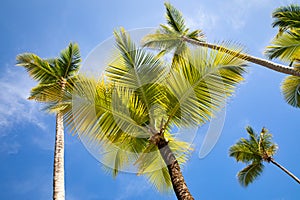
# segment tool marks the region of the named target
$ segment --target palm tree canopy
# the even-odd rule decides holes
[[[75,126],[74,130],[92,146],[102,149],[103,153],[101,161],[107,165],[106,169],[116,176],[119,171],[125,170],[133,165],[137,168],[138,174],[146,175],[149,181],[155,185],[161,192],[171,188],[170,178],[166,165],[163,160],[156,145],[149,140],[153,134],[163,131],[163,136],[180,164],[185,163],[191,150],[190,143],[180,140],[173,132],[175,127],[194,127],[208,121],[224,104],[225,99],[233,94],[236,85],[242,81],[245,70],[245,64],[242,60],[218,51],[201,48],[191,51],[188,57],[179,59],[177,65],[173,71],[170,66],[161,59],[161,54],[156,55],[134,44],[125,30],[121,28],[120,32],[115,30],[116,46],[119,53],[106,69],[105,78],[98,80],[82,77],[78,78],[73,95],[73,109],[67,116],[70,126]],[[181,30],[180,23],[176,29]]]
[[[295,70],[300,70],[300,63],[299,65],[300,57],[300,5],[293,5],[285,6],[281,7],[275,10],[272,15],[274,19],[273,26],[275,27],[279,27],[279,34],[275,37],[271,43],[271,45],[267,47],[265,52],[267,56],[271,59],[278,58],[283,61],[290,63],[290,65],[294,67]],[[285,99],[287,103],[294,107],[300,107],[300,78],[295,76],[287,76],[283,81],[281,87],[282,92]]]
[[[272,134],[269,133],[267,129],[263,128],[260,134],[256,134],[252,128],[249,125],[246,129],[249,137],[248,139],[242,138],[234,145],[230,147],[229,152],[229,156],[234,157],[236,161],[248,164],[244,169],[240,171],[237,175],[239,182],[243,186],[247,186],[251,183],[262,173],[264,167],[263,160],[269,162],[271,157],[275,154],[277,149],[277,145],[272,142]]]
[[[32,53],[24,53],[17,56],[17,66],[25,67],[29,74],[34,80],[38,81],[38,85],[36,87],[32,88],[31,93],[29,98],[37,101],[47,103],[50,111],[55,111],[58,109],[65,109],[67,105],[63,105],[58,106],[58,102],[62,101],[63,97],[62,90],[71,90],[72,86],[76,79],[76,75],[79,69],[81,60],[80,55],[79,46],[75,43],[70,43],[66,49],[62,50],[58,58],[50,59],[43,59],[36,55]]]

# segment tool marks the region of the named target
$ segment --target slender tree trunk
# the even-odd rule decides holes
[[[64,132],[63,117],[63,113],[59,111],[58,111],[56,115],[56,131],[55,148],[54,159],[53,180],[53,200],[64,200],[65,198],[65,193],[64,172]]]
[[[183,176],[181,172],[180,166],[175,156],[168,145],[168,143],[159,133],[155,135],[150,139],[156,144],[160,151],[160,153],[163,159],[167,166],[169,174],[171,178],[172,186],[178,200],[195,200],[189,191],[189,190],[186,184]]]
[[[300,184],[300,182],[299,178],[298,178],[293,174],[285,168],[278,163],[272,158],[270,160],[271,164],[272,163],[278,167],[291,177],[298,183]]]
[[[300,76],[300,71],[294,70],[294,68],[287,66],[279,64],[263,59],[249,55],[241,53],[236,52],[218,45],[208,43],[194,40],[184,36],[182,38],[183,41],[199,46],[206,47],[212,49],[219,50],[230,55],[232,55],[239,58],[250,62],[256,64],[260,65],[278,72],[284,73],[289,75]]]

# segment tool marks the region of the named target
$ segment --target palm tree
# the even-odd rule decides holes
[[[290,66],[294,68],[295,71],[300,71],[300,6],[296,5],[291,5],[285,6],[279,8],[274,11],[272,16],[274,17],[273,27],[279,27],[279,31],[277,35],[273,40],[271,45],[266,48],[265,54],[271,59],[277,58],[285,62],[290,63]],[[288,76],[283,80],[281,88],[282,92],[287,103],[295,107],[300,107],[300,77],[296,76]]]
[[[237,162],[241,162],[249,164],[237,174],[238,180],[241,185],[246,187],[251,183],[259,176],[260,176],[264,168],[263,162],[271,163],[277,166],[291,177],[300,184],[300,180],[294,175],[274,160],[273,156],[276,152],[277,148],[276,144],[272,142],[272,134],[269,133],[267,129],[263,128],[260,134],[261,135],[257,135],[249,125],[246,129],[249,136],[249,139],[242,138],[234,145],[229,149],[229,155],[235,158]]]
[[[53,200],[61,200],[65,199],[64,167],[64,133],[63,114],[71,107],[64,100],[65,92],[71,90],[76,77],[76,75],[80,65],[81,59],[78,45],[74,43],[70,43],[68,47],[61,52],[59,57],[54,59],[43,59],[32,53],[24,53],[17,56],[17,66],[21,66],[25,68],[29,74],[34,80],[38,81],[38,85],[32,89],[29,99],[44,103],[47,105],[46,109],[56,113],[56,133],[54,158],[53,181]]]
[[[287,74],[296,76],[300,76],[300,72],[291,67],[279,64],[263,59],[246,54],[239,51],[236,51],[230,48],[224,48],[224,45],[213,44],[209,43],[204,40],[204,34],[199,30],[191,31],[186,27],[184,19],[181,13],[169,3],[165,3],[166,13],[167,25],[160,25],[160,27],[156,33],[147,35],[143,40],[144,46],[156,49],[163,51],[169,51],[173,50],[175,54],[180,55],[181,51],[185,51],[186,47],[185,42],[189,43],[193,45],[204,47],[224,52],[230,55],[235,56],[246,61],[263,66],[276,71]]]
[[[174,132],[175,128],[189,128],[204,124],[213,116],[215,112],[221,109],[225,99],[233,93],[236,85],[243,80],[245,62],[239,58],[226,54],[221,51],[199,48],[195,50],[188,50],[184,57],[178,57],[176,62],[172,62],[171,67],[161,58],[162,54],[157,55],[136,46],[123,28],[119,32],[115,31],[116,46],[119,53],[106,69],[105,75],[100,81],[83,77],[78,80],[73,93],[73,110],[67,115],[70,124],[77,134],[95,148],[105,152],[102,156],[102,162],[107,164],[107,168],[115,177],[119,172],[133,165],[138,169],[138,175],[145,175],[156,187],[160,191],[164,191],[172,187],[178,199],[188,200],[193,199],[182,174],[180,165],[185,163],[191,150],[190,143],[180,140]]]

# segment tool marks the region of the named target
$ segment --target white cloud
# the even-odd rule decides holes
[[[29,123],[34,125],[40,129],[44,132],[47,130],[47,125],[43,121],[46,115],[42,112],[39,104],[35,102],[28,101],[27,99],[30,90],[35,84],[28,76],[26,72],[20,68],[9,66],[7,66],[4,72],[0,78],[0,86],[1,90],[0,103],[0,127],[1,147],[0,152],[17,153],[18,149],[20,145],[17,141],[12,139],[13,135],[11,130],[15,130],[18,126],[27,124]]]

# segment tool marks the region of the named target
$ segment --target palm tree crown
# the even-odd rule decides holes
[[[290,5],[281,7],[275,10],[272,15],[274,19],[273,26],[275,27],[279,27],[279,31],[277,35],[266,49],[265,54],[271,59],[277,58],[285,62],[290,63],[290,66],[294,68],[296,71],[300,71],[300,6],[296,5]],[[296,76],[287,76],[283,81],[281,87],[282,92],[285,99],[287,103],[295,107],[300,107],[300,77]]]
[[[247,186],[255,180],[262,172],[264,167],[263,162],[270,162],[277,149],[277,145],[272,142],[272,135],[264,127],[259,135],[255,133],[253,129],[250,126],[246,128],[249,137],[248,139],[242,138],[234,145],[229,149],[229,155],[235,158],[237,162],[242,162],[248,164],[244,169],[239,172],[237,176],[240,184],[243,186]]]
[[[79,69],[81,60],[79,48],[76,43],[70,43],[67,48],[62,51],[61,52],[58,58],[50,59],[43,59],[36,55],[32,53],[24,53],[17,56],[17,66],[21,66],[25,68],[29,74],[34,80],[38,81],[38,85],[32,89],[29,99],[34,100],[48,104],[49,111],[54,111],[63,110],[68,106],[62,104],[63,96],[61,90],[71,90],[73,84],[76,78],[77,73]]]
[[[275,165],[292,178],[300,185],[300,179],[292,173],[275,161],[273,157],[276,152],[278,147],[272,140],[272,134],[269,133],[267,129],[263,128],[260,134],[256,134],[250,126],[246,128],[249,137],[248,139],[242,138],[234,145],[229,149],[229,155],[235,158],[237,162],[241,162],[249,164],[237,174],[238,180],[241,185],[246,187],[251,183],[259,176],[260,176],[264,168],[263,162],[271,163]]]
[[[116,44],[119,54],[106,69],[105,79],[95,80],[81,77],[75,87],[73,98],[76,100],[69,118],[70,124],[76,127],[77,134],[86,139],[91,144],[106,149],[101,161],[107,164],[114,175],[132,165],[136,166],[139,174],[145,175],[161,192],[173,187],[178,198],[182,200],[185,193],[178,188],[186,188],[178,163],[182,164],[186,162],[190,151],[190,143],[180,140],[174,133],[174,127],[181,128],[195,127],[208,121],[224,104],[225,99],[233,94],[236,85],[242,81],[245,70],[245,61],[220,51],[203,48],[187,51],[186,57],[179,57],[176,63],[171,63],[172,67],[161,58],[162,54],[156,55],[134,44],[125,30],[115,31]]]

